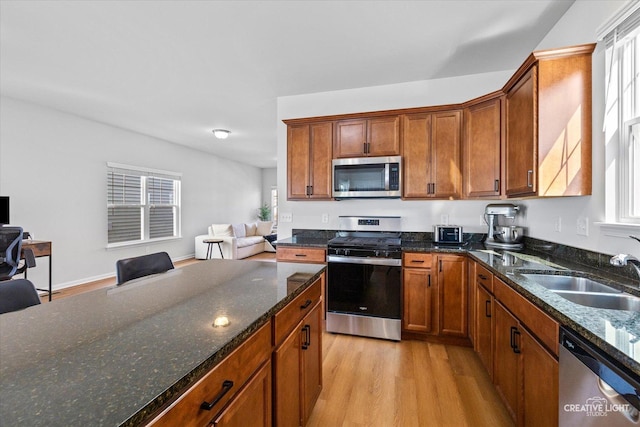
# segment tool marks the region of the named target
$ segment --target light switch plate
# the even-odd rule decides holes
[[[588,217],[580,217],[577,219],[576,226],[576,231],[577,235],[588,236],[589,234],[589,224]]]
[[[291,223],[292,221],[292,213],[281,213],[280,216],[280,221],[284,223]]]

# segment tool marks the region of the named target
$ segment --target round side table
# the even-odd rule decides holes
[[[207,251],[206,259],[211,259],[212,257],[213,245],[217,243],[220,252],[221,258],[224,259],[224,257],[220,244],[224,241],[220,239],[204,239],[203,242],[207,244],[208,244]]]

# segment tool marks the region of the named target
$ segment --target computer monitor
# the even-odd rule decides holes
[[[10,222],[10,212],[9,197],[7,196],[0,196],[0,225],[7,224],[11,223]]]

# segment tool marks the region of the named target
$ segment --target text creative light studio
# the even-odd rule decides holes
[[[638,411],[633,406],[628,403],[612,403],[603,397],[595,396],[590,398],[589,398],[583,403],[575,403],[565,404],[562,409],[566,412],[581,413],[589,417],[606,417],[609,413],[618,412],[626,415],[631,418],[636,419],[638,418]]]

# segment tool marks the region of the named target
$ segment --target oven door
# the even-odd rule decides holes
[[[401,260],[382,258],[354,258],[335,256],[328,256],[327,306],[327,311],[331,312],[392,319],[401,319]]]

